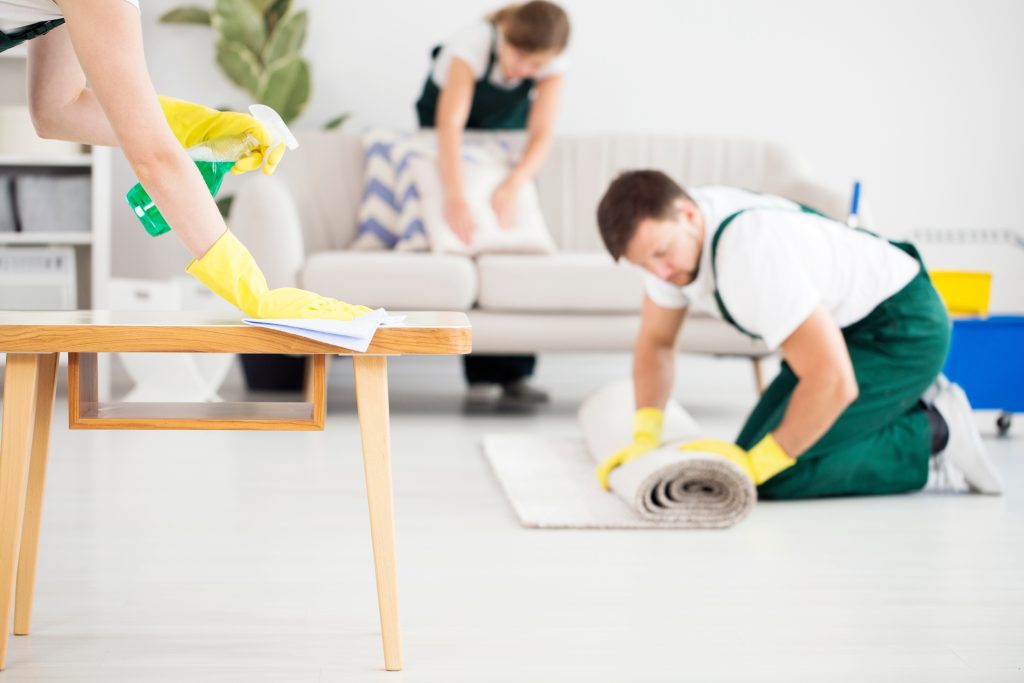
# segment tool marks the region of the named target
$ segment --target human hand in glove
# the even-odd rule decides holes
[[[215,293],[250,316],[256,318],[312,318],[342,320],[350,320],[372,310],[364,306],[353,305],[304,290],[293,288],[269,289],[264,276],[248,250],[230,231],[226,231],[202,257],[191,262],[186,270]]]
[[[787,454],[770,433],[748,451],[735,444],[715,439],[702,439],[690,442],[681,446],[679,450],[709,453],[720,456],[739,466],[757,486],[796,464],[796,459]]]
[[[647,453],[655,449],[660,445],[664,419],[664,414],[662,410],[651,407],[637,409],[634,416],[634,425],[633,442],[629,445],[611,455],[598,465],[596,474],[600,484],[605,490],[609,490],[608,478],[613,469]]]
[[[252,140],[252,146],[248,153],[237,160],[231,172],[237,175],[258,168],[264,160],[263,173],[269,175],[274,172],[285,151],[285,143],[279,142],[275,145],[271,134],[261,122],[250,115],[236,112],[224,112],[193,103],[160,95],[159,100],[165,116],[176,137],[186,149],[208,141],[222,139],[241,139],[247,136]]]

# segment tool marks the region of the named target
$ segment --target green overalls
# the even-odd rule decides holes
[[[10,33],[5,33],[0,30],[0,52],[3,52],[33,38],[40,36],[61,25],[66,21],[62,18],[58,19],[41,22],[24,27]]]
[[[471,107],[466,125],[466,129],[483,130],[526,130],[531,101],[531,93],[535,84],[534,79],[525,79],[514,88],[504,89],[489,82],[489,76],[497,60],[497,28],[493,26],[493,37],[489,60],[481,78],[475,82]],[[532,355],[493,355],[474,354],[462,356],[466,379],[469,384],[483,383],[508,384],[532,375],[536,364],[536,357]],[[436,112],[440,90],[429,74],[416,106],[420,127],[431,128],[436,126]],[[432,52],[432,58],[436,58],[442,46],[436,46]]]
[[[535,83],[532,79],[525,79],[514,88],[505,89],[490,83],[488,78],[497,60],[497,28],[493,27],[494,35],[488,63],[481,78],[475,82],[471,108],[466,125],[466,129],[485,130],[524,130],[527,125],[530,103],[530,96]],[[430,128],[435,126],[437,104],[441,91],[428,74],[421,96],[416,104],[420,127]],[[437,45],[431,53],[435,60],[442,47]]]
[[[891,242],[919,262],[921,271],[902,289],[875,307],[865,318],[842,329],[859,388],[859,397],[849,406],[820,440],[797,459],[797,464],[758,487],[759,496],[764,499],[790,499],[848,495],[893,494],[921,489],[926,483],[933,434],[919,397],[941,372],[949,346],[950,324],[943,302],[932,285],[917,249],[911,243]],[[736,440],[739,446],[748,450],[779,425],[798,379],[785,361],[779,373],[761,397]],[[742,211],[729,215],[716,229],[711,244],[711,266],[714,273],[719,236]],[[748,336],[757,337],[737,324],[728,311],[716,287],[715,298],[724,319]]]

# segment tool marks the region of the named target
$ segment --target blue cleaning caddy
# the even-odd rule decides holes
[[[997,427],[1001,435],[1006,433],[1010,427],[1013,413],[1024,412],[1024,316],[995,316],[987,318],[953,319],[951,347],[944,370],[945,376],[962,387],[975,410],[1001,410],[997,420]]]

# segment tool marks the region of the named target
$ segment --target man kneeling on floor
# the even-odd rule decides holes
[[[694,188],[689,193],[660,171],[644,170],[624,173],[614,180],[598,207],[598,222],[604,243],[615,260],[623,257],[648,271],[641,326],[634,350],[635,417],[634,442],[611,456],[596,470],[601,484],[607,489],[609,473],[616,467],[659,447],[663,409],[670,395],[674,372],[676,340],[688,308],[721,318],[784,356],[780,373],[764,392],[734,444],[706,439],[682,447],[718,454],[736,463],[752,478],[762,499],[901,493],[923,488],[932,469],[945,488],[1000,494],[1000,481],[987,456],[963,391],[940,375],[949,345],[951,324],[914,245],[887,240],[836,221],[786,199],[725,187]]]

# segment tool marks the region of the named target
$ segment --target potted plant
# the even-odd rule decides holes
[[[159,18],[162,23],[207,26],[216,32],[216,62],[227,78],[246,92],[256,101],[273,107],[288,124],[299,116],[308,104],[311,94],[310,64],[300,53],[305,41],[308,18],[307,10],[293,11],[291,0],[215,0],[211,10],[196,6],[185,6],[171,9]],[[327,122],[324,127],[331,130],[341,125],[349,115],[343,113]]]

